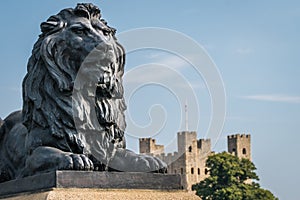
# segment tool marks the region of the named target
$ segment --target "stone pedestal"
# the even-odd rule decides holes
[[[32,193],[18,194],[20,195],[5,198],[1,200],[106,200],[104,199],[111,200],[144,200],[142,199],[151,200],[202,200],[194,194],[185,191],[179,190],[153,190],[131,189],[89,189],[67,188],[63,189],[61,188],[59,189],[53,189],[49,191],[43,191]]]
[[[80,199],[87,199],[92,200],[97,199],[106,199],[115,200],[120,199],[124,200],[127,199],[131,200],[144,199],[193,199],[200,199],[192,193],[182,190],[181,175],[142,173],[120,172],[95,172],[73,171],[56,171],[47,173],[7,182],[0,184],[0,199],[11,200],[35,200],[44,199],[48,200],[65,199],[71,199],[75,200]]]

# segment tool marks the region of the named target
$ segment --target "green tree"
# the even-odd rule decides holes
[[[192,189],[196,191],[196,194],[204,200],[278,200],[270,191],[262,189],[258,183],[248,181],[251,179],[259,181],[259,177],[255,174],[256,167],[250,160],[246,159],[240,159],[237,157],[225,152],[216,154],[209,156],[205,166],[209,169],[209,174],[211,175],[199,183],[192,186]]]

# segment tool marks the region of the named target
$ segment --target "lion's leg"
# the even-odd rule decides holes
[[[121,171],[136,172],[156,172],[165,173],[167,168],[167,165],[159,159],[151,156],[137,154],[129,150],[120,148],[118,149],[117,149],[114,157],[109,164],[109,168],[113,170]]]
[[[38,147],[33,151],[31,155],[29,155],[26,161],[25,168],[21,176],[27,176],[39,173],[47,172],[57,170],[93,170],[94,166],[92,161],[85,155],[81,154],[75,154],[68,152],[64,152],[58,149],[51,147]]]

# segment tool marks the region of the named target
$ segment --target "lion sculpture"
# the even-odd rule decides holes
[[[33,49],[27,68],[27,73],[23,81],[23,109],[11,114],[5,119],[0,129],[0,182],[1,182],[56,170],[91,170],[104,171],[165,172],[166,164],[154,157],[136,154],[126,149],[125,144],[124,132],[126,126],[124,112],[126,107],[123,95],[122,77],[124,72],[125,56],[123,47],[117,41],[115,34],[116,30],[108,25],[106,21],[101,18],[100,10],[92,4],[78,4],[75,9],[64,9],[41,24],[41,34]]]

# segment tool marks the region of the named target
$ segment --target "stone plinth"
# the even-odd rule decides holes
[[[25,194],[21,194],[17,196],[5,198],[2,200],[71,200],[69,199],[76,200],[98,200],[102,199],[113,200],[141,200],[145,199],[150,200],[202,200],[192,193],[189,193],[185,191],[179,190],[153,190],[131,189],[82,189],[66,188],[64,189],[60,188],[58,189],[53,189],[50,191],[43,191],[29,194],[29,193]]]
[[[142,197],[149,197],[153,196],[152,200],[158,198],[161,196],[167,197],[159,199],[177,199],[172,195],[183,195],[182,197],[186,195],[195,195],[186,193],[182,189],[181,176],[172,174],[139,173],[125,172],[109,172],[75,171],[54,171],[47,173],[6,182],[0,184],[0,199],[28,199],[32,200],[39,199],[77,199],[90,199],[94,196],[96,199],[110,197],[109,199],[139,199]],[[84,196],[83,194],[88,195],[90,198]]]

